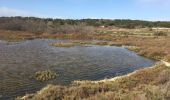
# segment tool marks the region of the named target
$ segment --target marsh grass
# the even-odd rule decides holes
[[[35,79],[39,81],[46,81],[54,79],[58,76],[56,73],[49,70],[44,70],[46,71],[39,71],[35,73]]]
[[[76,44],[74,43],[52,43],[51,46],[59,47],[63,47],[68,48],[76,46]]]
[[[94,41],[96,42],[81,41],[73,41],[69,42],[60,42],[49,44],[52,46],[59,47],[63,47],[68,48],[76,46],[85,46],[96,45],[105,46],[103,45],[108,45],[108,42],[104,42],[98,41],[99,42]]]

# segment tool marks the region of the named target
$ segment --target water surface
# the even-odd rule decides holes
[[[136,53],[129,51],[121,47],[107,46],[93,46],[87,47],[81,46],[77,46],[69,48],[63,48],[50,46],[49,43],[65,41],[63,40],[32,40],[28,41],[24,41],[19,43],[6,43],[0,40],[0,99],[8,99],[19,95],[23,95],[26,93],[34,92],[40,89],[50,83],[53,84],[69,85],[72,81],[77,80],[98,80],[106,78],[110,78],[115,76],[122,75],[129,73],[141,68],[152,66],[154,63],[154,61],[148,59],[137,55]],[[36,72],[42,70],[47,70],[47,69],[55,72],[60,75],[54,80],[45,82],[39,82],[35,80],[31,77]]]

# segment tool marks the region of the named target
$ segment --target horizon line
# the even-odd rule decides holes
[[[138,21],[142,21],[157,22],[170,22],[170,20],[155,20],[141,19],[133,18],[135,19],[131,18],[95,18],[91,17],[90,19],[90,17],[82,18],[69,18],[55,17],[47,17],[35,16],[0,16],[0,18],[4,18],[2,17],[6,18],[4,17],[8,18],[12,18],[13,17],[13,18],[17,17],[28,18],[26,17],[31,18],[32,17],[32,18],[47,19],[56,19],[71,20],[78,20],[89,19],[104,20],[113,20],[111,21],[118,20],[127,20]]]

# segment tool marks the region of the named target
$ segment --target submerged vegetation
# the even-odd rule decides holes
[[[35,79],[39,81],[46,81],[54,79],[58,76],[56,73],[49,70],[44,70],[46,71],[39,71],[35,73]]]

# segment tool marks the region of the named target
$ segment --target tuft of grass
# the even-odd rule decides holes
[[[49,70],[44,70],[46,71],[39,71],[35,73],[35,79],[39,81],[46,81],[54,79],[58,76],[56,73]]]

